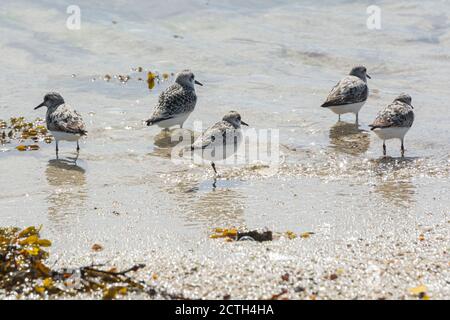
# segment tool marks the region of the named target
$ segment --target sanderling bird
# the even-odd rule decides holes
[[[235,111],[231,111],[223,117],[222,121],[216,123],[204,131],[200,137],[189,147],[194,152],[198,150],[202,152],[202,158],[207,159],[211,161],[211,165],[216,175],[217,173],[216,167],[214,161],[218,161],[223,160],[234,154],[242,141],[241,125],[249,126],[248,124],[241,120],[241,117],[239,113]]]
[[[146,122],[148,126],[156,124],[162,128],[167,129],[175,125],[179,125],[182,129],[183,124],[194,109],[196,104],[197,98],[195,90],[195,84],[202,86],[204,85],[197,81],[193,73],[188,70],[184,70],[176,75],[175,83],[171,85],[160,94],[158,103],[151,116]]]
[[[368,72],[364,66],[357,66],[352,69],[348,75],[338,82],[329,94],[325,102],[320,106],[323,107],[330,108],[335,113],[339,115],[338,119],[340,122],[340,114],[353,113],[356,115],[356,123],[358,123],[358,113],[366,101],[368,96],[367,78],[372,79],[366,72]]]
[[[58,159],[58,142],[62,140],[69,141],[77,141],[77,152],[78,154],[80,149],[78,140],[87,134],[84,122],[80,114],[65,103],[63,98],[59,93],[53,92],[45,94],[44,100],[41,104],[34,108],[35,110],[44,106],[47,106],[46,121],[47,127],[55,139],[56,143],[56,155]]]
[[[383,140],[383,155],[386,156],[386,149],[385,140],[394,139],[401,139],[401,154],[404,158],[404,137],[413,124],[414,116],[413,108],[411,104],[412,98],[407,94],[400,94],[394,101],[381,111],[378,114],[374,122],[369,127],[376,133],[379,138]]]

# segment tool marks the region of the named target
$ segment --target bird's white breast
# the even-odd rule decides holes
[[[169,119],[158,122],[155,124],[157,125],[161,128],[169,128],[176,125],[182,125],[187,119],[190,114],[190,113],[191,112],[187,113],[178,114],[173,117]]]
[[[334,106],[329,106],[329,107],[333,112],[337,114],[353,113],[357,114],[365,103],[365,101],[364,101],[362,102],[361,102],[350,104]]]
[[[76,134],[59,131],[50,131],[53,136],[57,142],[58,141],[64,140],[67,141],[77,141],[79,140],[81,136],[80,134]]]
[[[411,127],[390,127],[388,128],[377,128],[373,130],[377,135],[380,139],[384,140],[395,139],[403,139],[405,135]]]

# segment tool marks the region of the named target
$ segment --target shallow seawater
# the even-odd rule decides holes
[[[0,120],[22,115],[30,120],[44,116],[43,109],[33,110],[48,90],[57,91],[84,116],[89,134],[82,142],[80,155],[75,164],[75,144],[63,142],[60,146],[61,161],[55,159],[54,144],[41,143],[41,150],[18,152],[10,143],[0,147],[0,222],[2,226],[43,225],[45,236],[55,242],[52,251],[60,263],[96,259],[89,249],[94,242],[105,246],[100,259],[147,260],[141,253],[158,250],[172,254],[171,250],[193,250],[197,254],[204,248],[197,244],[207,239],[213,227],[267,228],[276,231],[331,233],[334,239],[373,238],[380,234],[395,234],[407,226],[430,225],[448,220],[450,205],[450,120],[448,83],[450,67],[450,23],[446,14],[450,7],[450,2],[412,1],[397,3],[377,1],[382,10],[382,30],[366,29],[366,3],[355,1],[336,2],[292,1],[172,1],[170,5],[160,1],[110,1],[100,4],[84,1],[77,2],[81,9],[81,30],[69,30],[65,26],[69,1],[4,1],[0,15],[1,49],[0,73],[3,79],[0,89]],[[284,162],[275,169],[256,164],[218,167],[221,177],[215,180],[209,165],[174,164],[170,159],[171,145],[156,127],[146,127],[143,123],[157,101],[158,94],[172,81],[172,77],[148,90],[145,73],[130,70],[140,66],[147,70],[172,73],[189,67],[205,86],[197,88],[198,106],[183,127],[193,129],[194,121],[202,121],[205,127],[219,120],[228,110],[237,110],[253,129],[279,129],[280,149]],[[382,159],[382,144],[368,127],[378,111],[402,91],[412,95],[416,119],[406,138],[406,158],[401,160],[399,141],[388,141],[388,159]],[[344,115],[339,123],[336,115],[319,107],[332,87],[354,64],[364,64],[372,78],[369,82],[370,96],[359,116],[360,124],[356,127],[353,115]],[[114,79],[104,81],[104,75],[132,75],[126,84]],[[415,231],[398,237],[416,238]]]

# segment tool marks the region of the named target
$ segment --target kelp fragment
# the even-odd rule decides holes
[[[210,238],[214,239],[219,238],[230,238],[235,239],[237,236],[238,231],[234,228],[226,229],[219,228],[215,228],[214,231],[214,233],[210,235]]]
[[[305,239],[310,237],[310,236],[314,234],[313,232],[303,232],[305,233],[301,233],[300,236],[300,237]]]
[[[28,151],[39,150],[39,145],[34,144],[32,145],[20,145],[15,148],[19,151]]]
[[[291,231],[287,231],[286,234],[287,238],[290,239],[294,239],[298,236],[293,232]]]
[[[257,230],[249,231],[239,231],[235,228],[215,228],[214,233],[210,235],[210,238],[215,239],[220,238],[224,238],[239,241],[239,240],[266,241],[272,241],[272,231],[261,231]]]
[[[274,233],[269,230],[253,230],[249,231],[245,230],[239,230],[235,228],[215,228],[212,233],[209,237],[213,239],[221,238],[225,238],[225,241],[246,241],[246,240],[262,242],[265,241],[272,241],[274,238],[274,234],[277,238],[284,236],[291,240],[299,237],[304,239],[309,237],[315,233],[311,232],[305,232],[298,235],[291,231],[287,231],[283,233]]]
[[[103,246],[102,246],[99,244],[95,244],[90,248],[94,251],[98,251],[96,252],[101,251],[103,250]]]
[[[266,241],[272,241],[273,239],[272,231],[262,231],[255,230],[251,231],[247,231],[239,232],[238,231],[237,238],[238,241],[246,237],[252,238],[255,241],[261,242]]]
[[[427,294],[427,287],[424,285],[419,285],[419,286],[412,288],[409,289],[409,293],[412,295],[424,300],[429,300],[429,296]]]
[[[128,82],[129,81],[131,77],[128,75],[117,75],[117,78],[120,82],[124,84]]]
[[[155,79],[157,79],[156,73],[155,75],[153,72],[149,71],[147,74],[147,79],[148,89],[150,90],[154,88],[155,86]]]

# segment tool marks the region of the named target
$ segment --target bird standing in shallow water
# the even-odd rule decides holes
[[[338,119],[340,122],[340,114],[353,113],[356,115],[356,123],[358,123],[358,115],[360,110],[365,103],[368,97],[368,93],[367,78],[372,79],[367,73],[367,69],[363,66],[357,66],[350,71],[349,75],[343,78],[330,92],[326,100],[321,106],[322,107],[331,109],[335,113],[339,115]]]
[[[56,156],[58,159],[59,145],[59,141],[63,140],[68,141],[77,141],[77,156],[80,149],[78,140],[83,136],[87,135],[84,122],[80,114],[65,103],[63,98],[59,93],[51,92],[45,95],[44,100],[41,104],[34,108],[35,110],[42,107],[47,107],[46,118],[46,122],[47,128],[51,133],[55,139],[56,145]]]
[[[156,124],[161,128],[168,129],[175,125],[179,125],[182,129],[183,124],[194,109],[196,104],[197,98],[195,87],[196,84],[202,86],[200,82],[196,81],[193,73],[189,70],[185,70],[176,75],[175,83],[171,85],[160,94],[158,103],[151,116],[146,122],[148,126]]]
[[[205,130],[199,138],[191,145],[190,149],[194,152],[198,150],[202,152],[202,157],[211,161],[211,165],[216,175],[217,173],[216,167],[214,161],[224,160],[234,154],[242,141],[241,125],[249,126],[248,124],[241,120],[241,117],[239,113],[235,111],[231,111],[225,115],[222,120]]]
[[[378,114],[374,122],[369,127],[376,133],[379,138],[383,140],[383,155],[386,156],[386,148],[385,141],[391,139],[401,139],[401,154],[404,158],[404,137],[413,124],[414,118],[413,106],[411,105],[412,99],[408,94],[400,94],[394,101],[381,111]]]

